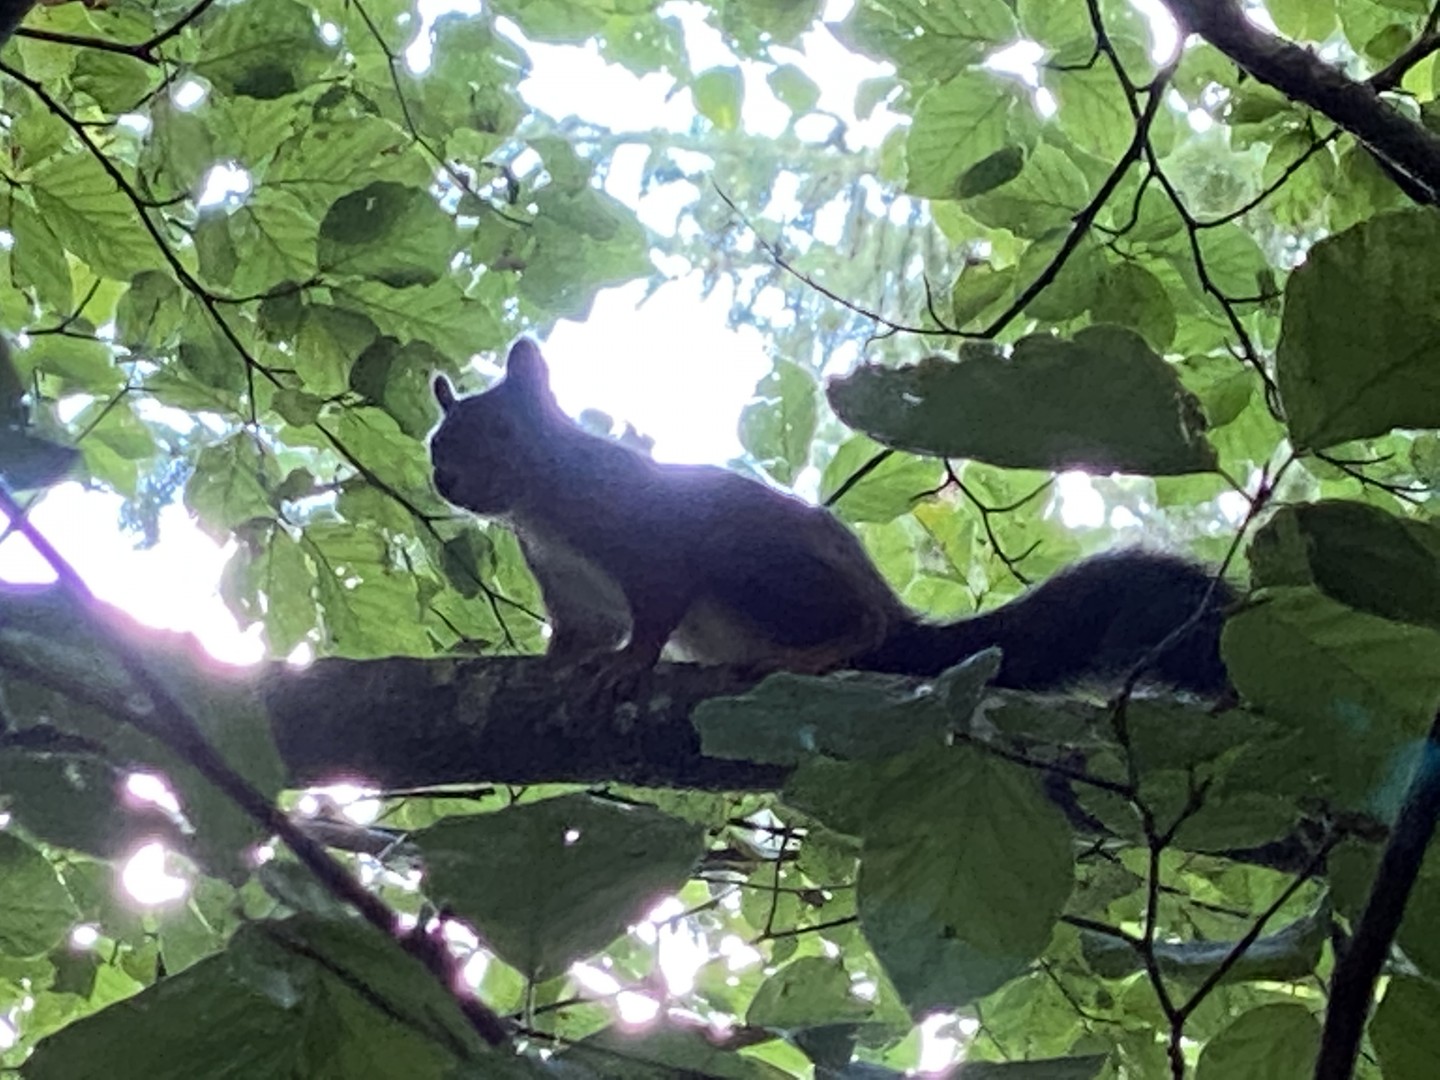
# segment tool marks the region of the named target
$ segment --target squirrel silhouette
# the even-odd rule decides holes
[[[998,609],[950,623],[929,622],[903,604],[874,567],[857,538],[829,512],[720,467],[660,464],[631,448],[581,429],[559,408],[550,390],[547,369],[537,345],[523,337],[510,348],[505,378],[485,392],[460,399],[444,375],[433,386],[444,417],[429,442],[436,488],[446,501],[480,515],[501,520],[514,530],[544,598],[553,626],[547,654],[565,662],[609,656],[619,665],[639,670],[654,665],[665,648],[692,662],[814,673],[844,668],[930,676],[987,647],[1000,646],[1003,658],[995,684],[1018,689],[1043,690],[1085,681],[1113,681],[1146,661],[1146,678],[1202,694],[1220,694],[1228,682],[1219,652],[1220,629],[1232,592],[1203,568],[1177,556],[1129,549],[1082,560]]]

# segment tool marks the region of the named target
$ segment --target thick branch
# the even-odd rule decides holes
[[[1349,945],[1334,968],[1315,1080],[1347,1080],[1352,1074],[1378,976],[1394,941],[1440,814],[1440,714],[1436,716],[1384,852],[1368,900]]]
[[[1386,102],[1373,85],[1355,81],[1302,47],[1262,29],[1247,18],[1238,0],[1165,0],[1168,7],[1183,29],[1196,33],[1260,81],[1324,115],[1364,142],[1370,149],[1429,191],[1432,197],[1440,196],[1440,138],[1402,115]]]
[[[557,679],[554,668],[540,658],[490,658],[447,662],[397,658],[375,661],[322,660],[301,672],[277,664],[262,680],[261,693],[293,784],[301,786],[348,775],[386,789],[461,783],[621,782],[652,786],[761,791],[781,785],[788,769],[703,757],[689,714],[702,699],[749,688],[726,669],[662,664],[645,695],[617,706],[578,693],[577,680]]]

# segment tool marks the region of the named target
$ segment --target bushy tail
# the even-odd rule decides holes
[[[951,624],[930,624],[917,620],[899,626],[880,647],[855,664],[869,670],[930,676],[989,646],[1000,646],[1004,658],[995,684],[1016,689],[1045,690],[1088,681],[1114,682],[1124,677],[1164,641],[1166,647],[1151,659],[1144,678],[1198,693],[1218,696],[1228,685],[1218,646],[1226,607],[1234,598],[1232,590],[1201,567],[1173,556],[1133,549],[1088,559],[1057,575],[1000,609]],[[1173,633],[1189,623],[1187,630],[1167,642]]]

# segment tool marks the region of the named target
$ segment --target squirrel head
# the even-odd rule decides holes
[[[434,393],[443,411],[441,422],[430,438],[430,449],[436,489],[448,502],[481,514],[502,514],[514,507],[527,491],[541,484],[557,416],[564,423],[549,387],[547,366],[535,342],[523,337],[515,342],[508,354],[505,377],[488,391],[460,398],[445,375],[435,376]]]

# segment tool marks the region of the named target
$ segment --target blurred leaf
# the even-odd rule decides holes
[[[743,78],[738,68],[722,67],[708,70],[696,77],[692,89],[697,111],[722,131],[732,131],[739,127],[744,96]]]
[[[783,485],[790,486],[807,459],[818,421],[818,403],[814,378],[798,365],[779,359],[770,373],[757,384],[754,399],[742,411],[739,424],[741,445],[772,476]]]
[[[767,76],[767,83],[774,94],[797,117],[811,112],[816,108],[820,95],[820,88],[803,70],[792,64],[785,64],[778,67]]]

